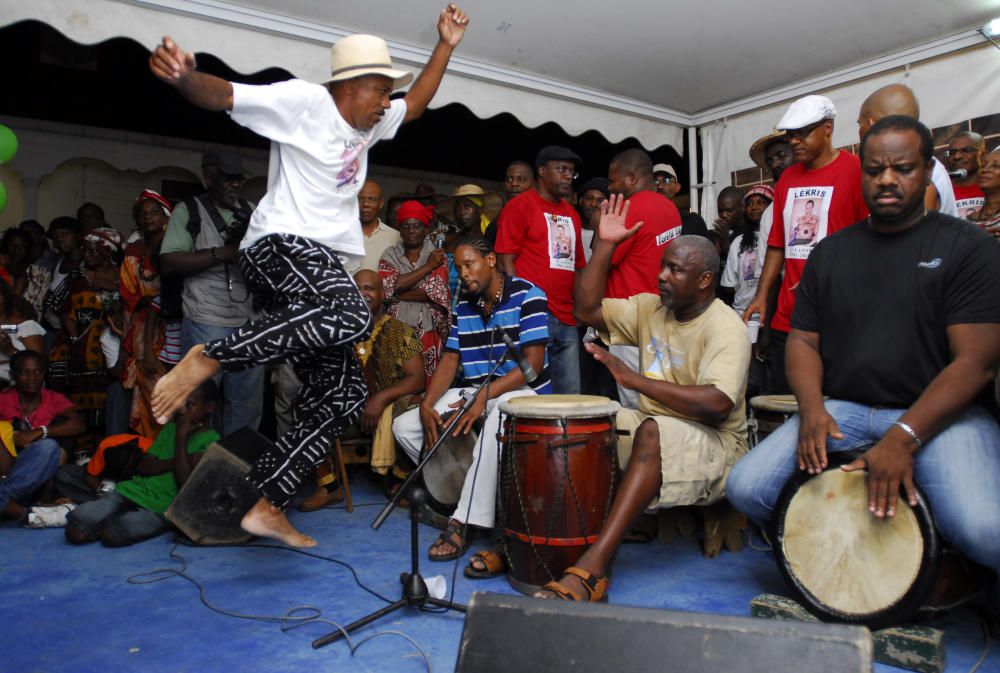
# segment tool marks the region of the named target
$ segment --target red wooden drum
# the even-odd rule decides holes
[[[573,565],[594,541],[609,512],[616,487],[617,465],[615,418],[620,406],[604,397],[575,395],[545,395],[514,398],[501,404],[501,412],[506,415],[500,440],[503,446],[497,507],[498,525],[502,532],[501,545],[507,565],[508,580],[513,588],[529,596],[551,580],[559,580],[565,568]]]

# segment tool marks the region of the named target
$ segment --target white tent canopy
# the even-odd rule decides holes
[[[497,3],[469,0],[462,4],[474,20],[470,32],[453,59],[434,106],[459,102],[484,119],[506,111],[530,127],[553,121],[573,136],[594,129],[614,143],[632,136],[650,150],[666,143],[680,150],[685,129],[701,128],[704,156],[690,156],[693,169],[700,159],[706,183],[727,184],[730,171],[748,166],[747,147],[774,125],[788,101],[811,92],[830,95],[840,111],[834,142],[847,145],[856,135],[855,120],[859,103],[872,90],[888,82],[904,81],[914,88],[923,105],[922,119],[931,127],[1000,111],[995,83],[1000,80],[1000,56],[974,28],[1000,12],[1000,0],[882,0],[843,0],[835,4],[808,1],[790,6],[782,0],[736,3],[714,0],[686,4],[638,0],[615,7],[599,0],[578,0],[569,6],[520,0]],[[426,61],[436,37],[433,23],[442,3],[428,0],[349,2],[323,0],[0,0],[0,26],[27,19],[43,21],[81,44],[125,36],[152,47],[163,34],[172,34],[188,50],[211,53],[242,73],[278,66],[301,78],[319,81],[328,74],[329,45],[347,33],[372,32],[387,37],[394,61],[416,70]],[[703,200],[707,220],[715,213],[710,187]]]

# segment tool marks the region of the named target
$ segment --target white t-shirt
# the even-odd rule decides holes
[[[406,113],[406,103],[401,99],[394,100],[382,119],[369,131],[354,130],[341,116],[330,93],[324,86],[299,80],[291,80],[264,86],[233,84],[233,108],[230,114],[234,121],[271,140],[267,192],[254,212],[240,246],[245,248],[267,235],[281,233],[306,237],[341,253],[364,256],[365,250],[357,196],[366,178],[368,149],[378,140],[394,137]]]
[[[44,336],[45,330],[39,323],[33,320],[26,320],[17,325],[18,329],[16,333],[8,334],[9,339],[17,351],[24,351],[26,348],[22,340],[24,337],[37,336]],[[0,379],[10,380],[10,362],[8,357],[4,354],[0,353]]]
[[[773,223],[773,202],[766,207],[762,214],[757,242],[759,265],[762,269],[765,260],[768,246],[767,242]]]
[[[958,212],[952,183],[947,170],[944,166],[937,158],[933,158],[933,166],[931,180],[938,193],[940,203],[937,211],[954,217],[958,217]]]
[[[740,248],[743,238],[743,234],[738,235],[731,243],[725,267],[719,283],[723,286],[735,289],[734,301],[732,307],[740,316],[752,300],[756,293],[762,269],[762,261],[758,254],[761,234],[758,232],[758,245],[749,250],[741,252]]]

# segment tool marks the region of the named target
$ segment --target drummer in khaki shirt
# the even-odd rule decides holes
[[[660,295],[642,294],[626,299],[603,299],[606,278],[615,246],[635,233],[639,225],[630,230],[624,228],[628,204],[620,194],[603,203],[596,244],[575,292],[576,319],[597,329],[606,343],[639,346],[642,372],[635,372],[602,348],[588,343],[586,351],[607,367],[619,386],[640,392],[638,410],[622,409],[617,416],[618,429],[631,432],[619,441],[619,458],[627,467],[611,511],[594,544],[558,582],[549,582],[540,597],[601,601],[608,587],[607,572],[612,558],[635,517],[647,508],[710,504],[723,497],[726,478],[734,462],[748,450],[744,395],[751,350],[745,326],[737,315],[714,296],[719,272],[719,256],[709,240],[696,236],[679,236],[664,250],[659,278]]]

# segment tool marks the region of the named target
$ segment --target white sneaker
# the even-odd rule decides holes
[[[77,506],[74,504],[61,504],[63,505],[43,506],[36,506],[31,508],[28,515],[27,527],[32,528],[65,527],[67,524],[67,515]]]

